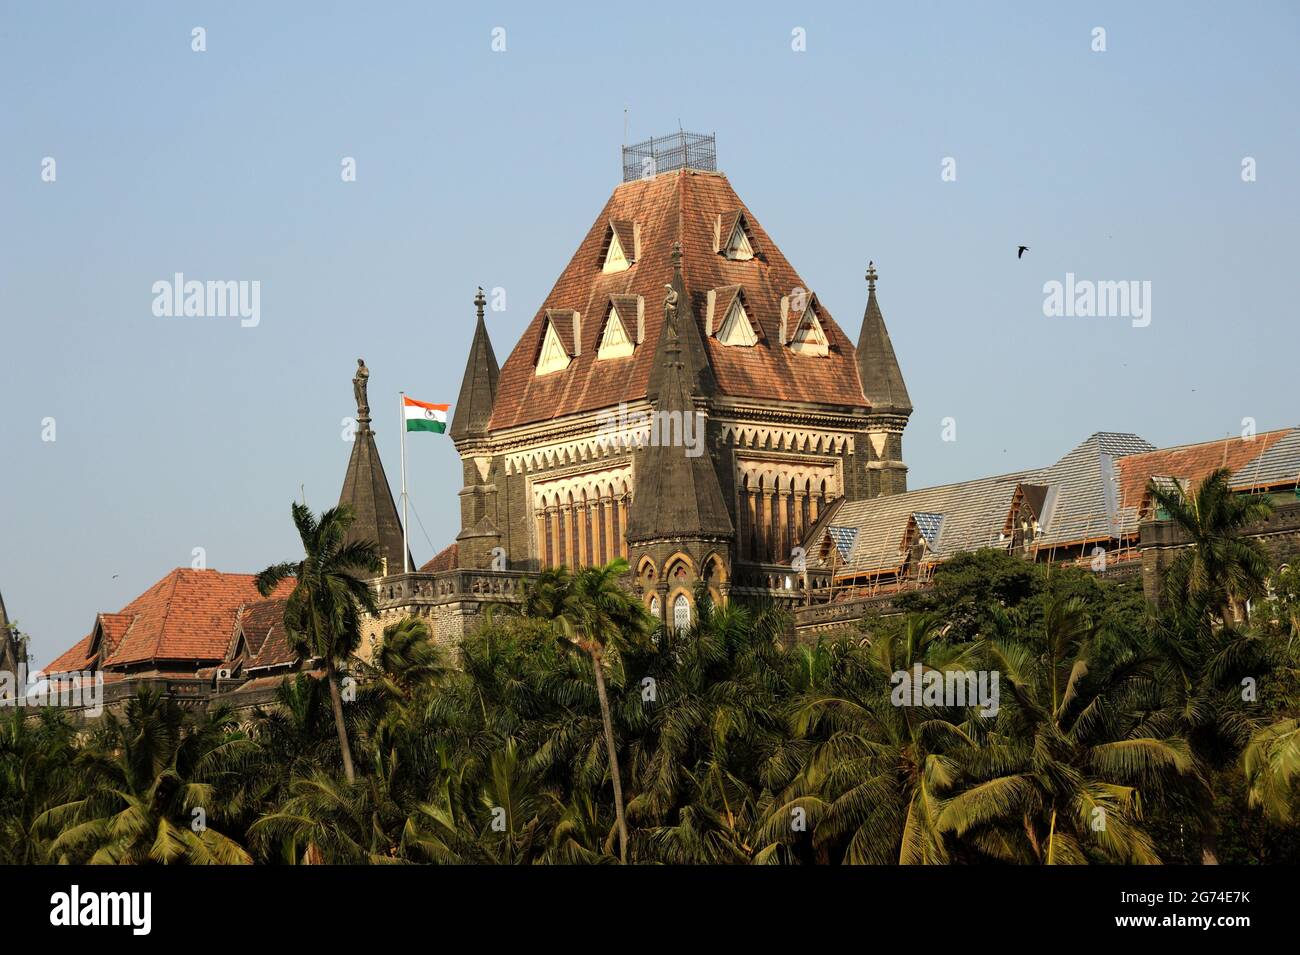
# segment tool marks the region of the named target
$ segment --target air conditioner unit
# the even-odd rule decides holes
[[[221,668],[217,670],[217,680],[228,680],[232,678],[232,671],[228,668]]]

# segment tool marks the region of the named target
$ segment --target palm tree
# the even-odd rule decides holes
[[[893,698],[898,673],[910,674],[917,664],[926,672],[958,668],[974,651],[973,646],[954,647],[941,640],[944,629],[932,615],[912,614],[899,634],[879,636],[869,649],[848,653],[838,660],[823,658],[819,668],[832,670],[795,707],[790,718],[793,736],[812,743],[801,759],[801,769],[772,805],[763,832],[766,861],[776,844],[797,842],[791,831],[792,810],[803,809],[817,860],[839,860],[852,864],[933,864],[949,862],[950,850],[939,823],[945,797],[956,773],[953,754],[979,747],[980,720],[956,707],[896,705]]]
[[[44,862],[48,844],[36,830],[35,820],[51,806],[63,803],[73,791],[78,780],[73,771],[76,752],[74,729],[64,710],[51,707],[42,708],[34,720],[23,707],[15,707],[0,718],[0,865],[37,864]]]
[[[79,767],[86,780],[83,797],[52,808],[37,819],[36,829],[58,831],[49,849],[52,859],[97,864],[187,863],[194,864],[248,864],[252,859],[237,842],[208,825],[227,802],[223,787],[247,742],[229,734],[232,721],[228,713],[218,709],[197,723],[189,721],[180,706],[156,692],[145,690],[127,702],[125,723],[109,714],[94,743],[82,754]]]
[[[626,864],[628,838],[618,755],[605,680],[604,661],[608,648],[629,640],[634,642],[648,630],[649,622],[639,601],[620,586],[619,579],[629,570],[627,561],[619,557],[606,565],[586,568],[571,576],[563,567],[545,573],[525,589],[522,612],[550,619],[567,642],[589,655],[594,673],[613,788],[621,861]]]
[[[1300,812],[1300,719],[1292,717],[1281,720],[1258,731],[1244,754],[1244,768],[1248,786],[1248,799],[1251,806],[1260,806],[1267,816],[1285,825],[1293,823]]]
[[[1148,864],[1160,862],[1153,839],[1141,823],[1142,801],[1187,783],[1196,768],[1187,742],[1173,732],[1157,736],[1136,723],[1131,713],[1154,708],[1146,660],[1130,646],[1104,646],[1082,601],[1048,592],[1041,629],[1020,627],[979,641],[987,659],[1009,691],[982,747],[961,757],[959,776],[939,818],[942,829],[978,842],[980,850],[1003,860],[1044,864],[1088,863],[1090,851],[1114,862]]]
[[[272,565],[257,575],[256,584],[261,595],[269,597],[279,583],[291,578],[296,582],[285,606],[284,623],[291,645],[304,656],[324,660],[345,775],[349,784],[355,781],[352,755],[344,719],[337,670],[359,646],[361,614],[377,612],[375,597],[367,581],[357,573],[378,574],[382,567],[375,542],[345,540],[354,517],[346,504],[323,512],[317,519],[305,505],[293,503],[292,514],[305,554],[303,560]]]
[[[1189,539],[1191,546],[1181,551],[1167,572],[1166,595],[1173,601],[1185,601],[1193,608],[1213,609],[1225,623],[1240,620],[1245,602],[1262,594],[1269,572],[1268,557],[1260,541],[1240,536],[1242,530],[1265,519],[1272,512],[1272,502],[1268,496],[1236,493],[1230,488],[1231,470],[1222,467],[1208,475],[1194,491],[1185,490],[1181,485],[1163,486],[1152,479],[1147,489],[1156,503]]]

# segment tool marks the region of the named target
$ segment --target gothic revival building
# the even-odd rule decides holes
[[[720,172],[683,167],[618,185],[504,364],[498,367],[479,296],[476,329],[450,433],[463,462],[460,533],[454,545],[457,567],[486,570],[534,571],[562,564],[574,568],[626,557],[648,606],[665,621],[687,619],[696,583],[703,580],[720,600],[733,591],[768,590],[771,574],[788,572],[792,552],[835,500],[865,500],[906,490],[901,437],[912,408],[876,296],[876,271],[869,269],[866,310],[855,345]]]

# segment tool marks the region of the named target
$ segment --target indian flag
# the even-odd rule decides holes
[[[448,404],[431,404],[403,396],[403,408],[406,431],[428,431],[443,433],[446,429]]]

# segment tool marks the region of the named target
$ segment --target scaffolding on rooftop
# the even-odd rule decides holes
[[[623,182],[652,178],[660,173],[683,168],[707,171],[716,171],[716,134],[700,134],[680,131],[622,147]]]

